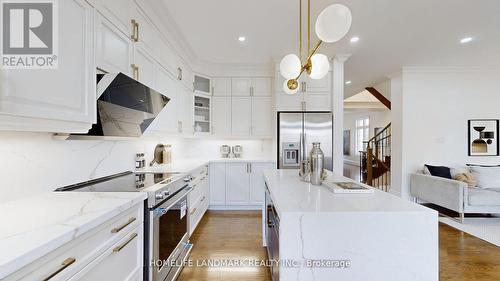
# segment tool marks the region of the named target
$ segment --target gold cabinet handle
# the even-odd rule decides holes
[[[111,233],[117,233],[119,232],[129,225],[135,221],[137,220],[135,219],[137,218],[133,217],[129,219],[126,223],[119,227],[115,228],[114,227],[111,231]]]
[[[61,267],[44,279],[43,280],[43,281],[47,281],[51,279],[64,270],[76,261],[76,259],[72,257],[66,259],[61,263]]]
[[[123,244],[114,248],[113,251],[114,252],[119,252],[133,240],[139,235],[137,233],[133,233],[127,241]]]
[[[131,21],[133,29],[133,32],[131,36],[132,41],[137,42],[139,41],[139,24],[136,20],[132,19]]]
[[[196,212],[197,208],[193,208],[195,209],[191,210],[190,214],[192,215]]]
[[[139,66],[135,64],[131,64],[131,65],[133,72],[133,77],[135,80],[139,80]]]

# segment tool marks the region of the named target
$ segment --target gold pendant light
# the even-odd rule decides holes
[[[284,57],[280,63],[280,72],[283,77],[287,79],[282,87],[287,94],[294,94],[298,92],[298,80],[305,71],[311,79],[322,79],[329,71],[330,65],[327,56],[323,54],[315,54],[323,42],[332,43],[336,42],[343,38],[349,30],[352,22],[352,15],[349,8],[341,4],[333,4],[324,9],[319,15],[316,22],[315,27],[316,34],[319,40],[311,50],[310,43],[310,8],[311,10],[310,0],[308,0],[307,37],[307,50],[305,59],[303,62],[302,37],[302,0],[299,0],[299,56],[293,54],[289,54]]]

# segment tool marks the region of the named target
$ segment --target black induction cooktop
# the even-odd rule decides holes
[[[167,184],[180,178],[182,175],[178,173],[143,173],[126,172],[83,182],[58,188],[54,191],[66,191],[89,192],[139,192],[148,187],[158,184]]]

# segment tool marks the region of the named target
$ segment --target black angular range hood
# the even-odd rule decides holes
[[[117,74],[97,74],[97,123],[93,125],[87,134],[71,134],[69,139],[77,139],[81,137],[141,137],[148,127],[170,100],[168,97],[122,73]]]

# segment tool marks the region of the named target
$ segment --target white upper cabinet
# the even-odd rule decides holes
[[[252,82],[251,86],[251,90],[252,96],[271,96],[272,87],[271,84],[271,79],[269,78],[252,78],[251,81]]]
[[[251,103],[252,128],[251,131],[252,136],[267,137],[272,137],[272,123],[271,98],[263,97],[253,97]]]
[[[164,67],[158,66],[156,73],[156,81],[155,86],[158,91],[169,98],[169,101],[163,110],[159,114],[148,128],[148,131],[157,132],[162,132],[170,134],[178,134],[178,122],[180,121],[178,112],[179,108],[179,96],[177,92],[179,88],[175,86],[177,82],[172,76]]]
[[[252,79],[250,78],[232,78],[232,96],[251,96],[251,85]]]
[[[232,136],[251,136],[251,121],[252,113],[251,108],[252,102],[251,104],[252,97],[232,97],[232,112],[231,116],[232,122]]]
[[[156,30],[152,22],[148,18],[137,4],[133,4],[130,25],[130,37],[133,42],[149,52],[153,54],[154,45],[159,34]]]
[[[179,58],[170,45],[161,35],[155,38],[154,50],[153,54],[161,65],[171,73],[175,77],[177,77],[177,70],[179,63]]]
[[[322,93],[326,94],[331,92],[332,91],[331,82],[331,72],[329,72],[324,78],[320,79],[312,79],[310,78],[306,75],[303,80],[304,83],[305,81],[305,91],[312,94],[316,93],[318,94]]]
[[[235,162],[227,162],[226,165],[226,205],[249,205],[250,174],[249,175],[250,170],[249,163]]]
[[[103,16],[97,13],[96,26],[96,64],[97,68],[110,73],[115,73],[122,72],[129,75],[132,73],[131,69],[132,53],[133,46],[129,38],[123,33],[119,29]]]
[[[69,133],[86,133],[96,119],[96,77],[94,55],[94,32],[93,8],[83,0],[66,0],[59,2],[59,22],[64,24],[59,25],[59,40],[58,68],[49,70],[14,69],[8,70],[0,70],[0,130],[35,131]]]
[[[193,116],[193,108],[194,100],[192,91],[184,86],[183,84],[177,82],[179,89],[179,106],[178,113],[180,120],[180,128],[179,132],[185,135],[191,135],[194,133]]]
[[[231,136],[231,97],[219,97],[217,96],[212,98],[212,106],[211,110],[212,114],[212,134],[219,136]]]
[[[100,13],[102,13],[105,17],[109,19],[125,34],[129,37],[130,33],[131,19],[131,9],[133,0],[96,0],[96,7]]]
[[[210,95],[211,93],[211,79],[207,77],[196,74],[194,75],[194,79],[193,88],[195,93],[205,94],[206,95]]]
[[[271,96],[272,87],[270,78],[263,78],[257,77],[259,78],[232,78],[232,96]]]
[[[232,89],[231,88],[231,78],[223,77],[220,77],[216,78],[212,78],[212,95],[215,96],[221,96],[230,97]]]
[[[134,57],[132,66],[131,64],[132,77],[137,80],[146,85],[150,86],[154,86],[155,77],[155,73],[157,65],[154,59],[149,55],[147,51],[143,49],[139,46],[134,46]]]

